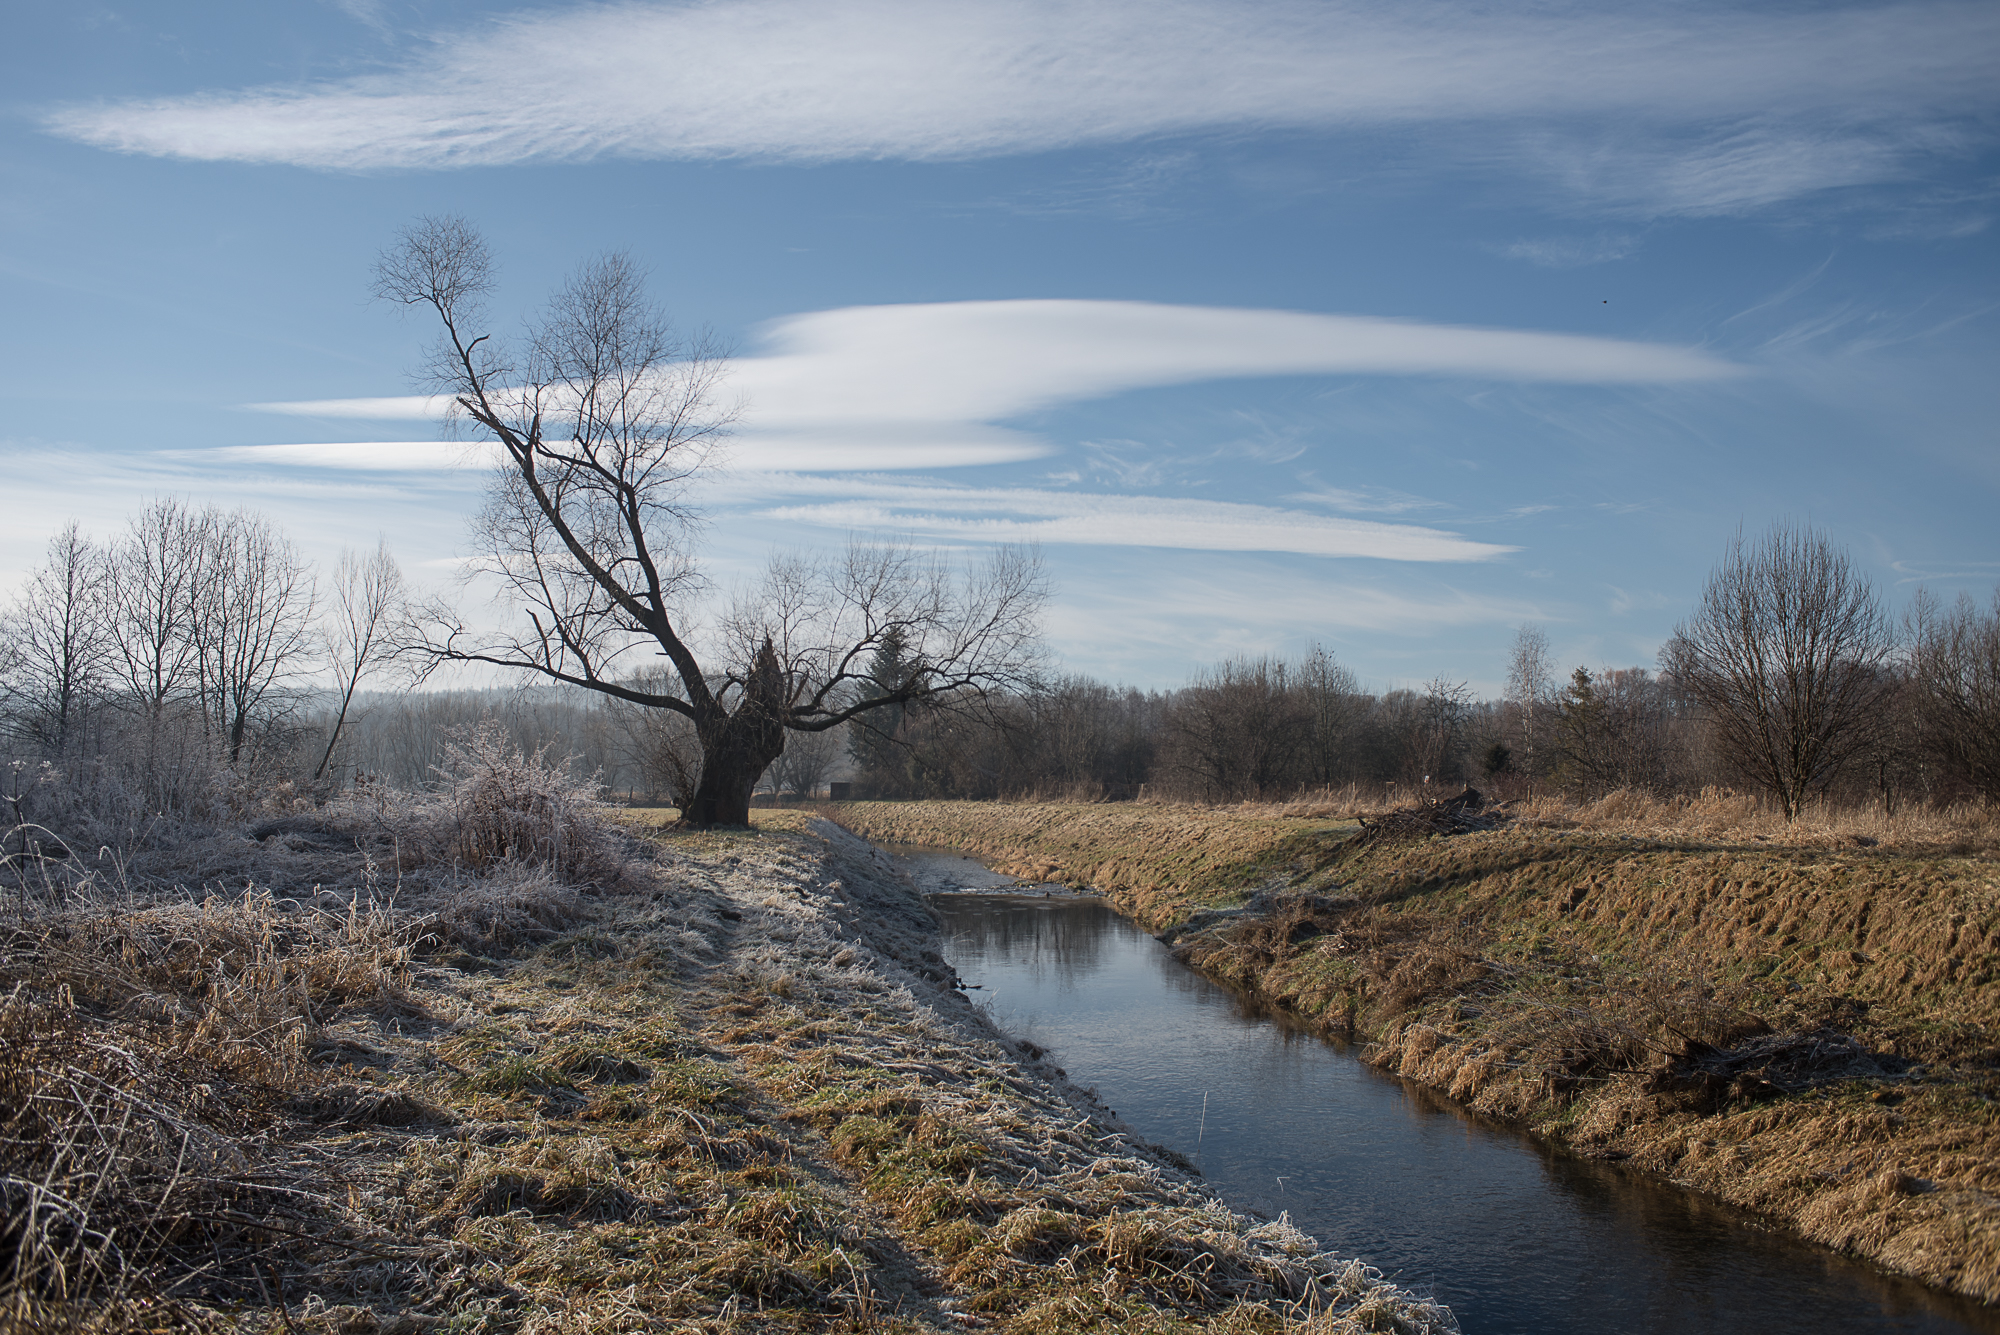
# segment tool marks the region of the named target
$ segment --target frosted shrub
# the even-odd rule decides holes
[[[544,865],[560,880],[573,885],[610,884],[619,880],[629,853],[628,842],[606,821],[596,782],[571,775],[566,762],[550,761],[547,747],[527,755],[514,745],[500,724],[489,720],[468,728],[445,743],[438,805],[427,813],[427,858],[483,874],[508,862]]]

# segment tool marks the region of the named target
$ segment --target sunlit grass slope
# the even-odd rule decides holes
[[[2000,1301],[2000,867],[1991,825],[1961,812],[1947,821],[1874,822],[1868,835],[1826,816],[1790,828],[1727,796],[1676,805],[1626,798],[1579,811],[1544,802],[1501,829],[1404,843],[1348,843],[1357,828],[1323,807],[1212,809],[1164,805],[844,804],[838,819],[872,838],[945,845],[977,853],[1012,873],[1095,885],[1197,967],[1336,1029],[1371,1038],[1370,1060],[1593,1156],[1617,1159],[1780,1218],[1805,1234],[1945,1287]]]

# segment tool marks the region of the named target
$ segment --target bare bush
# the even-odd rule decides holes
[[[509,862],[493,869],[489,875],[464,884],[454,884],[414,900],[422,907],[435,906],[433,929],[439,938],[476,955],[505,956],[550,939],[589,916],[578,890],[560,881],[547,866]]]

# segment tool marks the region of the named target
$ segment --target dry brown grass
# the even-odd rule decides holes
[[[1821,802],[1808,805],[1795,820],[1788,822],[1774,803],[1753,795],[1712,788],[1697,794],[1661,798],[1635,790],[1619,790],[1592,802],[1579,804],[1562,797],[1536,797],[1511,804],[1510,809],[1523,825],[1625,834],[1654,840],[1709,842],[1741,840],[1806,848],[1879,847],[1915,853],[1963,856],[2000,856],[2000,809],[1972,801],[1937,807],[1925,804],[1902,804],[1891,810],[1881,805]]]
[[[631,840],[604,822],[566,773],[474,734],[439,792],[417,796],[367,793],[328,808],[264,811],[247,827],[183,827],[181,841],[153,840],[119,854],[47,856],[48,841],[14,839],[0,859],[0,879],[12,893],[0,949],[0,1267],[0,1325],[24,1329],[155,1329],[212,1324],[217,1304],[260,1303],[288,1325],[301,1273],[364,1291],[401,1257],[422,1268],[438,1249],[409,1248],[384,1219],[357,1205],[371,1193],[337,1142],[373,1127],[417,1131],[457,1120],[416,1088],[381,1087],[378,1057],[380,1040],[446,1022],[462,1005],[423,981],[426,956],[448,945],[497,956],[546,940],[590,915],[581,897],[638,872]],[[363,1083],[332,1081],[339,1066]]]
[[[1586,830],[1672,841],[1747,840],[1804,847],[1876,847],[1967,855],[2000,853],[2000,809],[1971,799],[1945,805],[1817,800],[1788,822],[1776,803],[1755,793],[1712,786],[1694,794],[1661,795],[1625,788],[1588,801],[1558,792],[1535,793],[1499,803],[1499,809],[1523,827]],[[1406,809],[1425,796],[1450,796],[1389,785],[1349,785],[1344,788],[1308,792],[1283,801],[1241,803],[1212,810],[1245,819],[1343,820]]]
[[[278,904],[253,889],[240,898],[128,905],[72,901],[16,917],[0,959],[0,1189],[8,1204],[0,1296],[20,1319],[50,1320],[53,1312],[164,1302],[149,1320],[197,1321],[185,1297],[266,1293],[269,1269],[360,1236],[336,1196],[340,1173],[326,1156],[288,1144],[286,1100],[313,1082],[305,1049],[324,1023],[350,1013],[409,1010],[411,958],[423,924],[356,908],[343,915]]]

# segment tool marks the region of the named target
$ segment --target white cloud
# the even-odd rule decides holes
[[[346,169],[427,168],[601,158],[951,159],[1225,129],[1303,128],[1339,132],[1410,126],[1540,128],[1567,123],[1625,137],[1683,136],[1694,146],[1631,168],[1661,178],[1640,191],[1664,208],[1738,208],[1833,184],[1893,178],[1950,123],[1991,110],[2000,8],[1945,0],[1835,7],[1648,7],[1613,13],[1579,3],[1497,8],[1469,4],[1197,0],[720,0],[713,3],[622,3],[524,12],[439,39],[432,55],[399,71],[327,82],[58,110],[45,121],[55,132],[123,152]],[[1615,143],[1592,171],[1617,173]]]
[[[241,406],[248,410],[316,418],[394,421],[442,420],[450,411],[453,402],[449,396],[395,396],[383,397],[250,403]]]
[[[450,442],[433,441],[297,443],[222,447],[161,453],[167,457],[196,462],[258,466],[266,465],[371,472],[435,472],[488,465],[498,457],[490,445],[483,442]]]
[[[127,452],[68,442],[0,438],[0,465],[9,481],[10,524],[0,529],[0,591],[40,560],[46,537],[71,518],[99,539],[114,535],[150,497],[174,494],[225,507],[247,506],[271,515],[322,564],[331,564],[343,545],[372,544],[377,533],[387,533],[401,558],[420,560],[451,551],[460,541],[463,517],[478,497],[478,479],[456,473],[401,471],[394,476],[314,475],[298,468],[309,459],[228,449]],[[436,451],[452,448],[425,442],[395,448]],[[276,447],[280,450],[353,449],[354,446]]]
[[[1402,492],[1379,488],[1339,488],[1317,483],[1315,478],[1315,486],[1310,490],[1292,493],[1287,499],[1317,503],[1328,508],[1355,513],[1370,512],[1396,514],[1412,510],[1442,508],[1443,502]]]
[[[1427,324],[1373,317],[1082,300],[1028,300],[858,307],[786,317],[765,330],[766,355],[736,360],[727,387],[746,403],[739,434],[729,447],[732,464],[743,468],[839,470],[963,466],[1019,461],[1050,452],[1050,445],[1035,436],[995,424],[1053,406],[1147,388],[1225,378],[1301,375],[1446,375],[1498,380],[1606,384],[1701,382],[1743,375],[1745,369],[1697,349],[1572,335]],[[437,396],[253,403],[251,409],[325,419],[418,420],[442,417],[450,402]],[[317,465],[374,467],[361,455],[343,465],[333,446],[283,446],[285,450],[327,452]]]
[[[996,428],[963,425],[907,440],[860,435],[845,439],[835,432],[790,436],[753,433],[729,441],[723,458],[728,467],[761,471],[792,470],[904,470],[1017,462],[1047,454],[1052,447],[1037,438]],[[491,441],[435,441],[295,443],[224,447],[172,453],[191,460],[197,456],[218,462],[372,472],[427,472],[488,467],[501,457]],[[384,412],[378,399],[370,412],[351,416],[419,421],[423,399],[411,398],[406,413]],[[351,415],[331,410],[305,415],[336,417]],[[292,405],[255,405],[282,410]]]
[[[1067,567],[1048,621],[1049,637],[1067,667],[1143,686],[1177,686],[1193,670],[1233,654],[1297,654],[1316,639],[1365,672],[1421,679],[1436,671],[1442,642],[1478,642],[1478,629],[1557,621],[1547,606],[1517,597],[1505,587],[1460,588],[1437,580],[1437,567],[1369,572],[1300,562],[1286,557],[1110,550]],[[1461,651],[1459,673],[1474,670]]]

